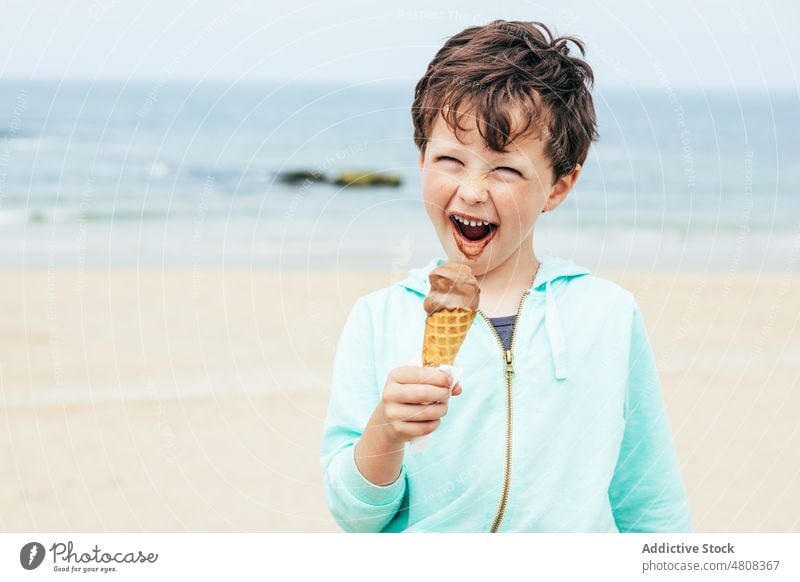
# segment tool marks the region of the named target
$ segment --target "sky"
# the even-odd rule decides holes
[[[265,81],[368,83],[413,83],[423,74],[427,64],[448,37],[470,26],[484,24],[496,19],[542,21],[560,34],[576,35],[587,43],[587,60],[595,71],[598,88],[659,87],[741,90],[800,90],[800,37],[793,29],[800,21],[798,2],[755,0],[590,1],[526,2],[460,0],[443,2],[408,0],[401,2],[309,0],[286,1],[96,0],[13,0],[2,3],[0,25],[0,79],[58,79],[258,82]]]

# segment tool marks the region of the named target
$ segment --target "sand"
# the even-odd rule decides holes
[[[316,532],[339,531],[323,499],[318,454],[331,365],[340,328],[355,297],[393,281],[389,273],[202,270],[78,270],[0,271],[0,424],[0,531],[217,531]],[[800,532],[800,431],[796,416],[800,406],[800,277],[789,273],[597,272],[634,292],[645,316],[661,373],[664,393],[698,532]]]

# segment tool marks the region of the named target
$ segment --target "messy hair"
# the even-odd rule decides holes
[[[490,149],[499,153],[506,152],[508,144],[521,137],[530,135],[544,139],[546,153],[553,167],[555,181],[585,161],[591,143],[598,138],[593,101],[589,90],[594,82],[593,70],[583,59],[570,55],[568,42],[575,43],[582,56],[586,54],[582,42],[573,36],[554,37],[544,23],[496,20],[484,26],[468,28],[450,38],[438,52],[417,84],[412,109],[415,143],[423,155],[436,118],[440,113],[455,135],[466,129],[460,122],[462,115],[472,112],[478,132]],[[514,127],[514,111],[521,115],[522,124]]]

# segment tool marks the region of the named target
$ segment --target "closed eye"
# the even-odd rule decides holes
[[[524,177],[521,172],[513,168],[509,167],[499,167],[494,169],[494,171],[505,171],[520,177]],[[461,161],[457,159],[450,156],[438,156],[436,159],[437,162],[443,161],[448,162],[454,162],[460,165],[463,165]]]
[[[522,173],[517,170],[513,168],[507,167],[498,167],[500,168],[495,168],[495,170],[500,171],[505,171],[510,172],[518,176],[522,177]]]

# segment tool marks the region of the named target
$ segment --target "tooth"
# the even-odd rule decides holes
[[[477,224],[475,221],[469,221],[469,225],[474,227],[478,225]]]

